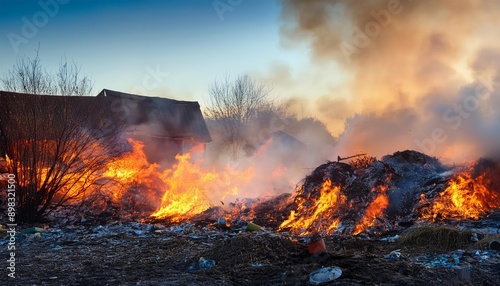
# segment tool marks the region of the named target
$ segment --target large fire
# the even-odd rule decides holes
[[[125,195],[132,187],[140,200],[148,202],[156,210],[150,215],[155,218],[167,218],[171,221],[176,222],[188,219],[195,215],[203,212],[223,200],[229,195],[238,195],[238,186],[248,184],[254,175],[254,170],[252,166],[240,171],[227,168],[219,171],[215,167],[211,168],[202,167],[202,160],[192,160],[192,153],[179,154],[175,157],[177,162],[170,168],[164,169],[158,164],[150,164],[143,150],[144,144],[138,140],[128,139],[133,149],[107,166],[103,176],[113,178],[107,189],[115,203],[122,203]],[[194,145],[195,151],[200,148]]]
[[[477,170],[478,165],[473,166],[464,172],[458,172],[450,177],[437,162],[415,153],[408,152],[402,155],[396,153],[381,161],[353,167],[343,163],[331,162],[321,166],[307,178],[304,184],[297,189],[294,205],[287,220],[279,227],[299,235],[318,234],[332,234],[340,231],[356,235],[364,232],[379,233],[398,227],[398,221],[417,218],[422,221],[433,222],[440,220],[450,220],[479,219],[496,209],[500,209],[500,194],[491,179],[497,175],[495,169]],[[380,168],[376,165],[383,162],[385,167]],[[338,178],[334,183],[331,178]],[[406,169],[406,174],[401,172]],[[379,180],[385,177],[385,181]],[[406,157],[405,161],[400,159]]]
[[[279,221],[281,228],[300,235],[321,234],[332,234],[340,231],[356,235],[365,232],[375,233],[397,226],[394,222],[401,215],[424,221],[479,219],[496,209],[500,209],[499,181],[497,167],[483,167],[478,163],[467,170],[453,174],[451,169],[442,165],[435,159],[414,151],[403,151],[387,156],[381,160],[366,160],[365,164],[330,162],[319,167],[297,189],[293,203],[287,202],[290,207],[276,205],[275,208],[290,210],[287,219]],[[257,187],[270,189],[287,174],[288,169],[280,164],[269,166],[260,163],[248,165],[241,169],[208,167],[202,156],[192,156],[191,152],[175,156],[176,163],[167,168],[149,162],[144,152],[144,143],[128,138],[131,150],[107,164],[102,172],[88,174],[68,173],[63,179],[68,182],[62,191],[79,200],[83,196],[72,191],[82,189],[103,192],[113,204],[121,206],[122,212],[139,213],[143,217],[149,217],[177,222],[188,220],[215,206],[220,206],[225,199],[248,198]],[[41,185],[53,175],[48,169],[41,169],[37,182]],[[247,220],[258,214],[251,210],[239,214]],[[100,181],[100,186],[88,187],[84,185],[91,181]],[[260,200],[272,192],[259,192]],[[227,212],[226,218],[234,218],[234,213]],[[256,168],[266,170],[256,175]],[[203,150],[195,146],[194,153]],[[259,149],[258,155],[266,153]],[[406,213],[397,211],[406,208]],[[7,157],[7,163],[12,161]]]
[[[308,198],[301,199],[297,201],[298,207],[296,211],[292,210],[288,219],[281,224],[280,228],[290,228],[290,231],[306,235],[315,232],[329,232],[336,229],[338,226],[340,219],[335,219],[326,225],[323,223],[325,218],[330,218],[337,210],[340,205],[345,204],[346,199],[344,195],[340,194],[340,188],[337,186],[332,187],[332,183],[330,179],[326,179],[322,185],[319,198],[315,200]],[[300,216],[295,215],[298,213],[304,213]]]
[[[239,189],[235,186],[231,186],[230,182],[224,181],[220,173],[215,170],[203,170],[197,164],[190,162],[190,153],[183,155],[176,155],[177,162],[172,168],[165,171],[161,177],[167,186],[161,200],[161,206],[159,210],[152,214],[153,217],[172,217],[172,221],[177,221],[191,217],[204,211],[213,206],[213,199],[218,197],[222,201],[228,194],[237,194]]]
[[[489,180],[484,173],[474,178],[472,177],[471,170],[455,177],[451,180],[449,185],[439,196],[429,208],[423,210],[420,218],[433,221],[440,219],[478,219],[491,211],[500,207],[500,196],[492,188]],[[425,194],[422,194],[421,200],[425,200]]]

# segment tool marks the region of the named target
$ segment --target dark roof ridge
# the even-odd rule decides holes
[[[142,100],[155,99],[164,100],[168,101],[173,104],[195,104],[199,106],[199,105],[198,101],[185,101],[167,98],[163,97],[155,96],[147,96],[129,93],[122,92],[108,89],[104,89],[97,95],[100,96],[117,96],[124,97],[130,99]]]

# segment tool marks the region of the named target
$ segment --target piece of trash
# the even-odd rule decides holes
[[[316,239],[308,243],[308,250],[310,254],[316,254],[321,253],[326,251],[326,247],[325,244],[324,239],[320,238],[321,239]]]
[[[261,229],[261,226],[258,225],[252,222],[249,222],[246,227],[246,230],[251,231],[257,231]]]
[[[143,231],[139,230],[132,230],[132,234],[133,233],[137,235],[142,235],[145,233]]]
[[[29,234],[34,233],[45,232],[45,229],[37,227],[31,227],[26,229],[25,229],[20,232],[23,234]]]
[[[216,264],[214,260],[206,260],[205,258],[201,257],[200,258],[198,262],[200,270],[201,269],[210,269],[216,265],[214,264]]]
[[[445,267],[449,268],[461,264],[460,260],[464,251],[460,249],[450,254],[441,254],[437,255],[433,254],[424,255],[416,258],[416,264],[423,265],[430,268]]]
[[[153,224],[149,224],[146,228],[146,232],[150,232],[149,233],[155,232],[155,225]]]
[[[221,218],[219,218],[217,222],[217,227],[224,230],[230,229],[229,228],[227,224],[227,221],[225,219]]]
[[[461,280],[466,282],[470,282],[471,278],[471,271],[472,269],[470,265],[466,264],[467,265],[457,265],[450,267],[455,270],[456,277],[458,277],[460,281]]]
[[[492,250],[500,250],[500,241],[494,240],[490,242],[489,245],[489,249]]]
[[[478,242],[479,240],[477,234],[478,233],[473,233],[471,237],[471,241],[474,242]]]
[[[392,237],[388,237],[380,239],[382,241],[383,241],[392,242],[390,243],[394,242],[400,238],[400,236],[398,235],[396,235]]]
[[[391,251],[390,254],[386,255],[384,255],[384,258],[389,259],[399,259],[401,257],[401,253],[400,251],[402,250],[398,249],[397,250]]]
[[[259,263],[254,263],[250,264],[250,266],[255,267],[261,267],[265,266],[265,264]]]
[[[189,238],[197,240],[203,239],[207,238],[207,236],[199,235],[193,235],[189,236]]]
[[[318,285],[324,283],[330,282],[337,279],[338,278],[342,275],[342,270],[338,267],[326,267],[313,271],[309,276],[309,282],[314,285]]]

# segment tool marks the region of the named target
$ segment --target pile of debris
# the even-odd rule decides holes
[[[281,228],[297,234],[355,234],[366,233],[374,235],[392,232],[412,225],[417,221],[425,219],[423,215],[433,211],[432,206],[440,197],[458,175],[465,172],[464,168],[446,166],[437,159],[415,151],[406,150],[385,156],[380,160],[370,157],[363,157],[354,161],[349,164],[341,162],[328,162],[320,166],[307,176],[301,186],[297,189],[293,203],[289,206],[290,218],[282,223]],[[477,171],[476,177],[494,173],[496,165],[489,165],[480,160],[473,169]],[[489,184],[487,192],[493,197],[497,196],[499,190]],[[500,208],[500,200],[493,200],[485,211],[496,208]],[[436,215],[427,217],[436,219]]]

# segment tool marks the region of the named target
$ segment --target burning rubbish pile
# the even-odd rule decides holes
[[[289,206],[290,212],[289,218],[282,223],[280,228],[296,234],[358,234],[365,232],[372,234],[381,234],[407,227],[418,221],[431,221],[453,219],[477,219],[500,207],[500,191],[497,178],[498,168],[492,161],[482,159],[471,168],[448,167],[440,163],[437,159],[415,151],[408,150],[385,156],[380,160],[369,157],[358,159],[349,164],[341,162],[329,162],[320,166],[311,173],[297,190],[293,203]]]
[[[132,153],[123,157],[130,165],[120,163],[108,166],[107,176],[123,188],[114,190],[114,183],[106,186],[113,196],[112,204],[121,204],[124,215],[97,223],[89,221],[61,222],[57,227],[40,225],[20,230],[21,258],[33,267],[20,267],[19,276],[29,283],[74,284],[83,281],[87,284],[137,282],[144,284],[199,285],[290,285],[317,284],[336,280],[349,285],[363,285],[368,283],[418,285],[427,284],[440,286],[444,280],[479,285],[498,284],[500,255],[498,212],[484,218],[488,212],[500,208],[498,200],[498,165],[488,160],[480,160],[470,168],[445,166],[436,159],[415,151],[397,152],[380,159],[365,157],[349,162],[328,162],[318,167],[302,181],[295,194],[285,193],[278,195],[242,199],[216,206],[206,190],[222,189],[210,195],[224,195],[227,190],[236,190],[229,184],[208,189],[212,181],[199,181],[205,176],[214,179],[221,175],[215,171],[204,169],[185,155],[179,156],[176,166],[162,172],[158,166],[149,164],[140,154],[140,144],[136,144]],[[477,219],[464,229],[411,227],[407,230],[399,230],[420,221]],[[167,216],[151,216],[178,198],[186,201],[176,205],[183,206],[202,201],[202,209],[190,212],[176,211]],[[141,202],[157,201],[156,208],[146,209],[140,206],[142,196],[148,199]],[[126,222],[128,213],[142,213],[141,221]],[[377,238],[354,234],[387,235]],[[251,182],[251,179],[226,182]],[[0,245],[8,243],[8,238],[0,241]],[[145,222],[144,217],[154,221]]]
[[[240,171],[234,170],[225,171],[203,167],[202,163],[191,159],[189,153],[177,156],[177,163],[163,172],[158,164],[149,164],[142,151],[142,143],[131,140],[132,151],[108,166],[104,176],[113,180],[105,185],[111,200],[102,213],[108,213],[114,206],[115,218],[131,217],[150,221],[170,223],[192,222],[197,224],[216,223],[219,219],[224,221],[222,229],[239,229],[252,221],[267,228],[289,231],[296,235],[365,234],[378,235],[405,228],[419,221],[433,222],[447,220],[480,219],[492,210],[500,209],[500,179],[496,176],[499,167],[491,160],[481,159],[470,167],[446,166],[437,159],[415,151],[404,151],[385,156],[380,160],[366,156],[345,163],[339,161],[322,164],[303,180],[294,195],[287,193],[271,196],[262,196],[255,198],[246,198],[243,189],[251,187],[257,173],[252,165]],[[235,201],[223,203],[228,196],[237,197]]]

